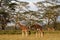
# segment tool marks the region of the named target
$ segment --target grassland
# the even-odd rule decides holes
[[[32,34],[26,37],[27,36],[22,37],[21,34],[0,34],[0,40],[60,40],[60,31],[49,32],[45,31],[44,37],[35,37],[35,34]]]

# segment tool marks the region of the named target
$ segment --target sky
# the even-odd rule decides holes
[[[38,10],[37,6],[32,3],[35,3],[41,1],[39,2],[44,1],[46,0],[17,0],[20,1],[29,2],[29,6],[28,4],[29,8],[28,9],[33,11],[37,11]]]
[[[17,0],[20,1],[24,1],[29,2],[29,5],[27,6],[30,6],[29,10],[37,11],[38,10],[37,6],[32,3],[35,3],[41,1],[45,1],[43,0]]]
[[[31,7],[27,9],[31,10],[36,11],[38,10],[37,6],[30,2],[28,6],[29,6]]]
[[[29,6],[30,4],[30,8],[28,9],[36,11],[38,10],[36,6],[32,4],[40,1],[46,1],[44,0],[18,0],[21,1],[25,1],[30,3]],[[57,20],[60,21],[60,15]],[[59,2],[60,2],[60,0],[58,0]],[[60,6],[60,3],[57,4],[59,4]]]
[[[41,1],[46,1],[44,0],[17,0],[20,1],[24,1],[29,2],[29,5],[27,5],[31,7],[28,9],[33,10],[35,11],[38,10],[37,7],[32,3],[35,3]],[[59,23],[60,21],[60,15],[57,20],[58,20]],[[8,23],[9,26],[14,25],[14,24],[9,25]]]
[[[44,1],[45,0],[17,0],[20,1],[32,2]]]

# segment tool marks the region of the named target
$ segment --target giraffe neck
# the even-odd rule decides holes
[[[19,25],[21,30],[25,31],[29,30],[27,29],[29,28],[19,23],[17,24]]]
[[[22,26],[19,22],[18,24],[21,28],[23,25]]]
[[[22,26],[20,23],[18,24],[21,26]]]
[[[20,29],[24,29],[27,28],[23,25],[19,23],[18,24],[20,27]]]

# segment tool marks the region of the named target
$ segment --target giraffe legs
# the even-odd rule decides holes
[[[22,37],[24,37],[24,31],[22,31]]]
[[[39,37],[43,37],[43,32],[39,32],[38,35]]]
[[[28,36],[28,32],[26,31],[22,31],[22,37],[27,36]]]
[[[37,32],[36,33],[36,37],[43,37],[43,32],[39,31]]]
[[[26,30],[25,32],[26,38],[28,36],[28,32]]]
[[[40,37],[43,37],[43,32],[40,32],[39,36],[40,34]]]
[[[36,37],[43,37],[43,32],[36,32]],[[26,31],[22,31],[22,37],[26,36],[27,37],[28,36],[28,32]]]
[[[36,31],[36,36],[37,38],[38,34]]]

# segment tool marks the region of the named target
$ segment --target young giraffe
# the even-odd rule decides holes
[[[42,38],[44,33],[42,29],[42,28],[43,27],[38,24],[35,24],[31,26],[31,30],[32,29],[36,31],[36,38],[39,34],[39,38],[41,36]]]
[[[24,33],[27,37],[28,35],[28,31],[29,31],[27,26],[22,25],[20,22],[17,22],[17,24],[20,28],[22,31],[22,38],[24,35]]]

